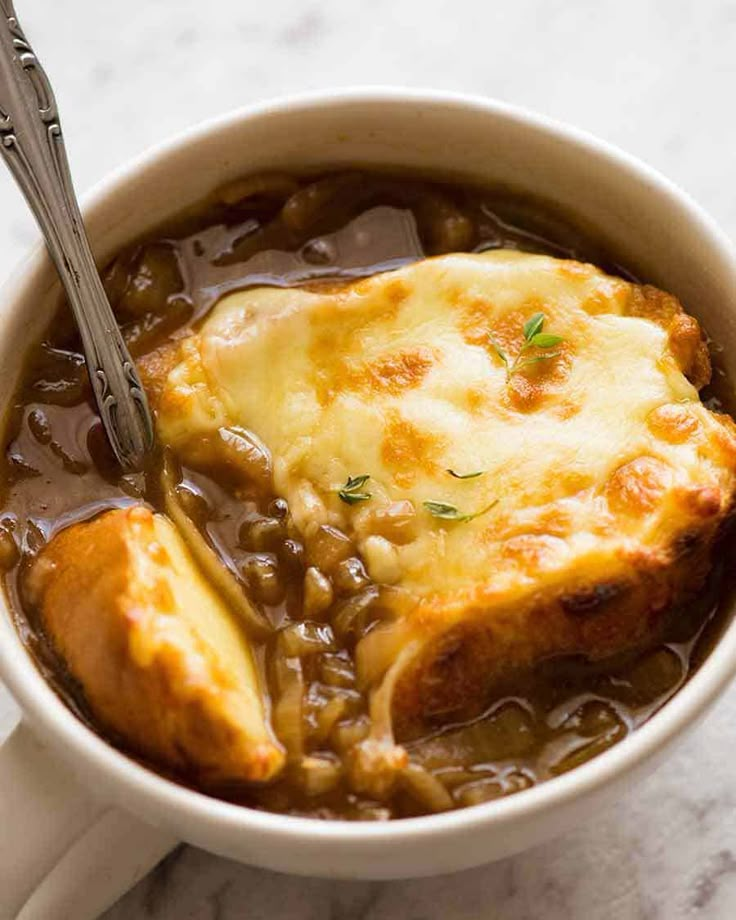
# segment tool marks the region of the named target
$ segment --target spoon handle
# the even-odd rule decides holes
[[[92,255],[73,188],[55,98],[47,77],[20,27],[11,0],[0,0],[0,150],[35,216],[62,281],[80,332],[89,376],[100,416],[117,459],[126,469],[141,469],[146,453],[153,444],[153,426],[145,394],[109,303]]]

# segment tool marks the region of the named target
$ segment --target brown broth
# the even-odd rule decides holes
[[[380,174],[354,172],[306,179],[248,180],[126,249],[106,268],[106,286],[134,357],[143,355],[201,319],[224,292],[257,284],[296,285],[363,276],[445,251],[476,251],[504,247],[590,261],[611,272],[630,277],[596,241],[544,204],[488,190]],[[380,598],[356,559],[333,570],[338,597],[321,622],[303,622],[303,581],[310,554],[327,550],[304,545],[291,526],[284,501],[262,490],[236,488],[209,469],[180,469],[178,495],[184,509],[278,633],[259,648],[258,657],[278,730],[284,656],[299,660],[304,689],[302,751],[319,761],[316,786],[305,781],[296,765],[267,788],[217,790],[223,797],[255,807],[318,817],[380,819],[421,814],[437,806],[419,783],[401,782],[388,801],[376,802],[353,791],[340,767],[344,754],[367,729],[366,700],[356,687],[352,657],[355,624],[380,614]],[[473,722],[446,726],[408,745],[411,762],[437,779],[453,808],[504,796],[564,772],[618,742],[660,708],[687,679],[712,645],[724,623],[720,570],[715,570],[699,599],[673,617],[657,647],[595,665],[574,657],[551,660],[520,677]],[[23,597],[23,572],[40,547],[65,525],[142,500],[162,511],[158,456],[147,473],[121,476],[113,462],[92,405],[81,348],[64,304],[41,342],[33,346],[8,418],[0,477],[0,564],[20,634],[53,686],[78,715],[94,727],[82,694],[49,647],[33,609]],[[717,374],[709,398],[731,405],[724,376]]]

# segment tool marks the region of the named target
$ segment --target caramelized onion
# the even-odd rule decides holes
[[[271,458],[268,450],[254,434],[238,426],[219,428],[214,434],[190,440],[186,445],[183,451],[186,462],[193,467],[207,471],[215,470],[221,476],[237,484],[252,484],[268,490],[271,486]]]
[[[160,314],[166,311],[169,297],[181,291],[183,286],[175,252],[172,247],[159,243],[144,246],[139,253],[134,271],[128,274],[127,281],[115,304],[116,308],[124,317],[137,318]],[[116,275],[114,266],[109,275],[111,288],[115,287]]]
[[[456,802],[464,807],[484,803],[531,787],[534,783],[534,778],[521,770],[510,770],[508,774],[486,777],[459,788],[455,794]]]
[[[13,532],[13,526],[12,522],[7,520],[0,521],[0,569],[6,571],[12,568],[18,560],[20,553]]]
[[[292,195],[300,186],[295,178],[285,173],[261,173],[228,183],[218,191],[218,197],[226,205],[240,204],[253,197],[266,198],[285,199]]]
[[[427,247],[432,254],[455,252],[471,249],[475,232],[473,224],[465,215],[442,194],[426,194],[419,203],[418,212],[420,225],[427,242]]]
[[[398,582],[401,576],[401,569],[398,551],[395,545],[384,537],[377,535],[371,535],[363,541],[362,550],[370,576],[377,582],[389,585]]]
[[[303,613],[308,618],[317,618],[329,608],[332,603],[334,595],[331,581],[317,568],[311,565],[305,573],[304,580]]]
[[[332,616],[333,627],[337,636],[344,641],[347,637],[360,638],[366,630],[368,612],[379,596],[379,588],[372,584],[360,593],[338,604]]]
[[[263,517],[255,520],[246,522],[240,530],[239,542],[242,547],[250,552],[277,551],[282,544],[286,536],[286,530],[285,521],[270,517]]]
[[[408,766],[408,757],[404,748],[389,742],[379,741],[368,737],[353,748],[347,758],[347,776],[350,787],[358,794],[364,794],[380,801],[388,799],[392,794],[400,775]]]
[[[324,572],[330,574],[340,563],[354,555],[355,547],[351,540],[341,531],[334,527],[327,525],[322,525],[307,539],[306,548],[309,562]]]
[[[299,657],[335,651],[336,647],[335,639],[330,625],[306,622],[292,624],[279,632],[279,645],[285,657]]]
[[[351,661],[344,654],[337,653],[333,654],[327,654],[322,657],[320,661],[320,674],[322,682],[329,686],[351,689],[355,687],[355,672]]]
[[[301,661],[297,658],[288,658],[279,655],[275,659],[273,665],[278,696],[272,710],[272,720],[274,729],[278,738],[285,747],[290,758],[297,758],[302,755],[304,744],[303,709],[304,691],[304,682]]]
[[[370,192],[361,174],[349,173],[327,177],[300,188],[285,203],[282,212],[283,221],[289,229],[298,233],[314,232],[315,228],[329,221],[332,212],[339,208],[342,213],[346,212]]]
[[[339,764],[325,757],[307,756],[302,759],[297,772],[297,780],[301,788],[306,795],[311,797],[323,795],[333,789],[339,782],[341,775],[341,768]]]
[[[336,566],[332,577],[334,585],[338,592],[344,595],[355,595],[370,584],[370,580],[360,559],[356,557],[351,557],[342,561]]]
[[[424,809],[433,812],[441,812],[453,808],[453,800],[442,782],[421,766],[410,762],[401,774],[401,784]]]
[[[414,526],[416,519],[416,510],[412,502],[407,500],[393,501],[384,506],[362,508],[355,514],[355,527],[359,533],[368,535],[373,534],[399,544],[407,542],[414,537]]]
[[[361,716],[354,720],[349,720],[338,723],[333,730],[332,735],[332,742],[337,751],[344,755],[348,751],[367,738],[370,730],[370,724],[367,716]]]
[[[273,628],[264,616],[250,603],[237,579],[206,540],[196,525],[185,511],[177,491],[177,480],[174,463],[168,456],[164,461],[162,473],[162,487],[166,512],[181,534],[194,558],[214,587],[234,612],[240,616],[249,632],[254,638],[264,638],[273,632]]]
[[[326,741],[330,735],[333,729],[339,721],[346,713],[348,706],[346,697],[342,695],[335,695],[319,708],[316,714],[315,725],[311,733],[312,741],[318,745]]]
[[[262,604],[273,606],[280,604],[284,599],[286,592],[286,586],[279,576],[278,563],[274,554],[260,553],[248,556],[242,566],[242,572],[252,596]]]

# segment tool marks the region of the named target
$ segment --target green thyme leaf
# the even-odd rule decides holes
[[[507,368],[509,366],[508,358],[504,350],[494,337],[491,334],[489,337],[491,345],[498,356],[502,361]]]
[[[523,330],[524,337],[527,342],[530,342],[537,334],[541,333],[546,318],[542,312],[537,312],[528,319],[524,325]]]
[[[428,500],[423,502],[423,506],[432,516],[443,519],[452,520],[458,520],[463,517],[462,513],[453,504],[438,501]]]
[[[535,364],[541,361],[549,360],[560,356],[562,352],[552,352],[531,357],[515,363],[514,368],[514,372],[518,371],[527,366]]]
[[[559,344],[564,340],[562,336],[546,333],[537,333],[530,339],[530,343],[536,347],[545,348],[553,347]]]
[[[489,335],[490,342],[496,352],[503,362],[506,370],[506,381],[509,383],[513,374],[539,361],[552,359],[560,356],[560,351],[525,359],[524,354],[532,347],[543,349],[553,348],[564,341],[563,336],[542,332],[546,316],[541,312],[536,312],[523,325],[524,341],[512,363],[493,335]]]
[[[459,522],[468,522],[484,514],[492,508],[498,503],[498,498],[479,511],[474,513],[463,513],[455,506],[445,502],[429,500],[423,502],[424,508],[434,517],[444,520]]]
[[[340,499],[347,504],[351,505],[368,500],[372,497],[371,493],[360,490],[370,478],[370,474],[363,474],[355,477],[348,476],[346,483],[337,493]]]
[[[452,469],[447,469],[446,472],[453,477],[460,480],[464,480],[473,479],[481,476],[487,471],[481,470],[464,474],[459,473]]]
[[[367,492],[360,492],[348,491],[344,489],[338,490],[338,495],[341,500],[347,504],[352,505],[360,502],[369,500],[372,496],[372,494]]]

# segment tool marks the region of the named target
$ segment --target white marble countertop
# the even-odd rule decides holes
[[[496,96],[580,125],[643,157],[683,185],[736,237],[736,118],[736,3],[723,0],[514,0],[508,3],[461,0],[320,0],[272,0],[266,5],[235,0],[151,0],[138,4],[75,0],[15,0],[27,30],[55,82],[77,185],[81,190],[148,145],[204,117],[253,100],[289,91],[362,83],[388,83],[471,91]],[[588,826],[540,848],[486,868],[429,880],[380,883],[339,883],[291,878],[247,868],[190,848],[181,848],[106,914],[107,920],[150,918],[161,920],[289,920],[441,920],[731,920],[736,914],[736,686],[653,777]],[[0,280],[37,234],[9,178],[0,170]],[[18,712],[0,687],[0,737],[10,731]]]

